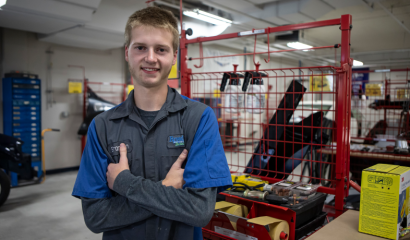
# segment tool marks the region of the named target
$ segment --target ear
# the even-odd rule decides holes
[[[172,65],[175,65],[176,62],[178,57],[178,50],[177,50],[174,52]]]
[[[125,46],[125,60],[128,62],[129,61],[128,56],[128,50],[129,50],[128,46]]]

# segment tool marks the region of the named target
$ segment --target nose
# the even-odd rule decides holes
[[[145,59],[146,62],[149,63],[155,63],[157,62],[157,58],[156,58],[154,49],[151,48],[151,50],[150,48]]]

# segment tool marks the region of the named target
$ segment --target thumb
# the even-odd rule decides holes
[[[122,164],[126,164],[128,166],[127,152],[127,148],[125,144],[123,143],[121,143],[120,146],[120,156],[119,163]]]
[[[182,163],[186,160],[188,152],[185,148],[181,154],[180,154],[178,158],[174,163],[172,166],[172,168],[176,169],[180,169],[182,165]]]

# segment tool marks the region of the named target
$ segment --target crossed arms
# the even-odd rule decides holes
[[[187,156],[187,152],[185,149],[171,168],[166,177],[163,181],[157,182],[134,176],[129,170],[125,144],[121,144],[120,149],[120,161],[116,164],[111,163],[108,166],[106,175],[109,188],[118,193],[118,194],[109,198],[81,198],[85,223],[90,230],[96,233],[118,229],[147,219],[155,215],[164,218],[185,223],[186,224],[199,227],[205,226],[211,218],[215,203],[217,191],[217,188],[189,188],[181,189],[185,182],[183,178],[184,171],[181,167]]]

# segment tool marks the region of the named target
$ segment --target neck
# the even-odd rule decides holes
[[[161,109],[161,108],[165,102],[167,97],[168,89],[167,85],[164,85],[153,88],[145,88],[141,86],[135,86],[134,91],[134,100],[137,107],[143,110],[148,111],[157,111]]]

